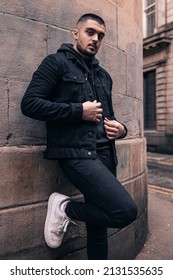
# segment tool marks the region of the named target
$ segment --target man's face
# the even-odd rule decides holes
[[[100,25],[97,21],[91,20],[90,19],[83,23],[79,23],[76,29],[74,29],[73,34],[73,36],[75,40],[75,42],[73,46],[81,55],[84,58],[88,58],[94,56],[98,51],[100,47],[102,40],[105,35],[105,29],[104,25]]]

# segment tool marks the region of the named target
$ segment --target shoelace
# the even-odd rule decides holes
[[[75,225],[77,225],[75,222],[68,219],[62,219],[62,221],[59,221],[61,222],[57,225],[58,229],[51,232],[53,232],[57,234],[62,234],[66,232],[67,230],[67,228],[70,222],[74,224]]]
[[[64,218],[62,222],[60,222],[60,224],[58,226],[58,230],[57,228],[56,233],[61,234],[66,232],[67,228],[68,224],[69,226],[70,220],[69,219],[65,219],[64,221]]]

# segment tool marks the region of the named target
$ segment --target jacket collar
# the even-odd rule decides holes
[[[67,59],[76,61],[78,63],[82,66],[85,67],[85,62],[77,51],[74,49],[72,44],[62,44],[61,48],[57,51],[60,52],[64,52],[67,58]],[[95,55],[91,60],[91,61],[93,68],[97,67],[99,65],[99,61],[95,58]]]
[[[67,59],[71,60],[75,60],[79,63],[83,65],[83,61],[84,63],[85,65],[85,60],[83,60],[82,56],[81,58],[79,54],[77,55],[70,52],[66,52],[66,55]],[[99,65],[99,61],[94,57],[91,59],[91,63],[94,69],[96,67]]]

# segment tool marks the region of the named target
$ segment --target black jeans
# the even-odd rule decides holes
[[[69,218],[85,222],[87,230],[87,245],[88,259],[107,259],[108,255],[107,228],[122,228],[133,222],[136,218],[137,214],[137,208],[135,203],[131,197],[122,185],[116,178],[115,172],[116,168],[111,149],[110,148],[98,151],[96,159],[65,159],[60,161],[60,164],[63,171],[68,180],[84,195],[85,202],[77,202],[73,201],[69,202],[66,208],[66,213]]]

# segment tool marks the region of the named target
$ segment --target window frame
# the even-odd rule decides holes
[[[156,32],[157,10],[157,0],[151,0],[149,1],[153,1],[154,2],[148,5],[148,3],[147,3],[149,0],[144,0],[144,9],[145,23],[146,27],[145,25],[145,37],[147,37],[151,36]],[[154,19],[152,23],[150,22],[149,24],[149,17],[151,21],[152,19],[152,14],[154,18]],[[149,11],[149,10],[153,8],[153,10]]]

